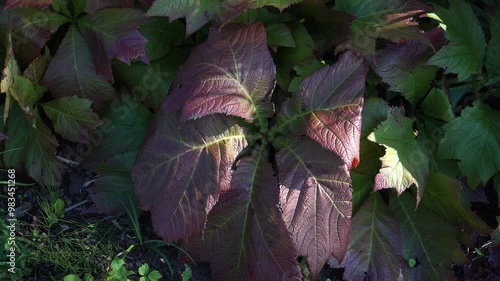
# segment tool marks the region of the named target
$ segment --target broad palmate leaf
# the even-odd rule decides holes
[[[485,184],[492,176],[500,170],[500,130],[500,113],[481,102],[477,101],[474,105],[463,110],[460,117],[453,120],[444,126],[445,135],[439,146],[438,153],[438,157],[449,159],[456,159],[460,160],[459,167],[462,172],[467,178],[468,182],[471,187],[475,187],[481,182]]]
[[[446,73],[453,73],[458,74],[458,80],[466,80],[471,75],[480,72],[483,65],[486,43],[483,31],[469,4],[465,1],[461,0],[450,0],[450,9],[445,9],[436,5],[436,13],[446,26],[446,38],[451,42],[441,49],[430,59],[428,63],[446,69]]]
[[[402,280],[404,269],[406,266],[402,253],[402,242],[398,222],[382,198],[378,193],[373,193],[364,203],[364,204],[352,219],[352,226],[348,249],[343,265],[345,266],[344,279],[352,281],[363,281],[367,279],[373,281],[391,281]]]
[[[251,123],[255,116],[259,124],[264,122],[272,111],[272,106],[270,102],[270,95],[275,83],[276,69],[267,47],[265,27],[261,22],[249,26],[227,25],[220,29],[212,28],[207,42],[196,47],[191,51],[191,55],[181,69],[173,86],[173,90],[164,104],[164,108],[170,111],[182,108],[181,121],[198,118],[215,113],[222,113],[242,117]]]
[[[336,259],[341,261],[345,254],[349,237],[352,199],[351,180],[346,166],[339,157],[325,149],[315,142],[308,139],[302,141],[298,139],[289,138],[285,139],[277,139],[275,143],[279,150],[276,157],[280,187],[280,204],[283,211],[283,217],[295,246],[301,255],[307,256],[308,263],[312,276],[317,276],[329,257],[333,254]]]
[[[292,244],[276,203],[278,199],[277,179],[263,147],[259,147],[254,154],[239,161],[236,170],[233,174],[230,188],[222,191],[218,202],[208,216],[208,220],[203,239],[199,237],[190,238],[189,243],[183,247],[195,260],[209,261],[211,265],[211,274],[215,280],[300,280],[300,272],[296,259],[298,254]]]
[[[151,133],[147,138],[138,156],[132,170],[132,179],[136,187],[136,192],[141,207],[147,210],[151,210],[152,222],[156,233],[171,242],[181,239],[186,239],[193,233],[202,233],[204,228],[207,214],[217,201],[220,192],[230,188],[231,167],[236,157],[246,144],[242,128],[236,124],[235,119],[215,115],[180,123],[178,113],[166,113],[159,109],[150,129]]]

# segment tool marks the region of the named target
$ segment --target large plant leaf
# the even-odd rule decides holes
[[[500,65],[500,13],[497,12],[491,20],[490,28],[491,32],[491,38],[488,44],[486,52],[486,59],[485,64],[488,71],[493,74],[500,76],[500,70],[497,65]]]
[[[443,158],[460,160],[459,167],[463,175],[467,176],[467,181],[471,187],[475,187],[481,182],[485,184],[494,174],[500,170],[500,153],[500,113],[481,102],[477,101],[474,105],[463,110],[460,116],[442,127],[446,133],[440,144],[437,156]]]
[[[424,192],[429,171],[429,160],[426,154],[419,146],[413,134],[413,120],[403,116],[400,112],[393,110],[389,115],[387,120],[381,123],[373,133],[368,136],[368,139],[382,145],[386,148],[386,153],[381,159],[382,163],[382,167],[376,176],[374,188],[375,191],[387,188],[393,188],[397,190],[398,194],[402,193],[413,184],[418,188],[417,202],[419,202]]]
[[[450,9],[445,9],[436,5],[435,12],[440,18],[446,26],[446,38],[451,42],[437,52],[429,61],[429,63],[446,69],[446,73],[453,73],[458,74],[458,80],[466,80],[471,75],[480,72],[482,67],[485,54],[485,45],[486,47],[485,37],[477,19],[468,3],[462,0],[450,0]]]
[[[58,186],[61,181],[61,172],[62,166],[56,158],[56,148],[58,144],[56,138],[52,135],[51,131],[37,114],[34,123],[36,127],[28,120],[22,111],[16,104],[12,109],[12,115],[7,124],[7,134],[9,138],[6,142],[6,150],[16,150],[4,155],[4,160],[7,167],[22,167],[26,168],[28,175],[38,182],[41,186]]]
[[[227,25],[220,29],[212,28],[209,35],[208,42],[198,46],[193,49],[190,56],[179,72],[172,92],[164,104],[164,108],[168,110],[175,110],[182,108],[181,121],[198,118],[215,113],[223,113],[244,118],[251,123],[255,117],[260,125],[265,122],[272,111],[272,106],[270,102],[270,95],[275,83],[276,70],[267,46],[266,37],[266,32],[262,23],[257,23],[249,26]]]
[[[4,8],[5,9],[21,8],[30,7],[35,7],[39,8],[44,9],[51,5],[52,1],[53,0],[7,0],[7,2]]]
[[[221,0],[156,0],[150,8],[147,13],[148,16],[167,16],[171,22],[180,18],[186,18],[186,35],[188,36],[195,32],[211,20],[215,18],[220,12]]]
[[[89,141],[89,132],[101,125],[101,122],[98,115],[91,110],[91,101],[74,96],[65,97],[47,102],[42,104],[44,110],[48,117],[52,120],[55,131],[70,141],[88,143]]]
[[[387,1],[371,0],[338,0],[334,8],[348,12],[358,17],[353,22],[351,26],[351,35],[347,43],[345,44],[348,48],[360,51],[364,54],[371,54],[375,49],[376,38],[382,38],[397,42],[402,39],[411,39],[429,43],[427,39],[418,28],[418,23],[412,18],[431,10],[430,7],[426,4],[417,0],[391,0]]]
[[[190,238],[189,243],[182,247],[197,260],[210,262],[211,274],[214,280],[300,280],[301,275],[296,259],[298,254],[292,244],[276,204],[278,198],[277,179],[273,174],[273,170],[264,149],[260,149],[255,154],[239,161],[237,165],[237,169],[233,174],[230,188],[222,192],[217,203],[208,216],[207,226],[203,238]]]
[[[172,242],[181,239],[187,239],[193,232],[201,233],[204,228],[207,214],[217,201],[220,191],[229,189],[231,176],[230,169],[236,157],[246,144],[242,128],[237,125],[234,119],[217,115],[211,115],[201,119],[179,124],[179,116],[175,113],[165,113],[159,110],[146,140],[132,170],[132,179],[136,187],[136,192],[142,208],[151,211],[153,225],[156,233],[168,241]]]
[[[363,58],[353,53],[348,52],[342,55],[336,65],[326,66],[309,77],[302,82],[300,91],[287,103],[283,105],[282,111],[278,117],[278,123],[275,127],[275,132],[280,133],[288,131],[298,135],[304,134],[315,140],[325,148],[337,154],[349,167],[356,166],[359,161],[359,144],[361,129],[361,112],[365,87],[365,80],[368,67]]]
[[[340,261],[344,258],[349,237],[351,212],[351,181],[345,164],[335,154],[324,149],[317,143],[308,139],[301,141],[291,138],[275,140],[275,143],[279,150],[276,156],[280,186],[280,202],[285,223],[291,235],[292,240],[300,255],[306,256],[313,278],[318,275],[321,269],[331,255]]]
[[[255,9],[260,8],[266,6],[273,6],[277,8],[282,11],[289,6],[298,3],[304,0],[223,0],[222,6],[224,9],[223,13],[224,13],[222,21],[225,22],[249,9]]]
[[[103,162],[111,157],[131,151],[139,150],[143,142],[153,115],[146,107],[129,96],[124,96],[122,99],[114,101],[111,105],[101,116],[104,124],[90,133],[91,139],[91,144],[80,144],[81,155],[83,158],[83,164],[88,166],[97,162]]]
[[[87,0],[85,11],[90,14],[94,14],[99,10],[106,8],[133,8],[134,6],[134,1],[132,0],[99,0],[97,1]]]
[[[144,20],[142,11],[138,10],[121,8],[112,8],[99,11],[94,15],[88,15],[78,20],[78,28],[87,42],[92,52],[94,64],[96,68],[97,74],[101,75],[111,81],[113,81],[110,59],[116,58],[130,65],[130,60],[140,57],[143,62],[149,64],[149,60],[145,51],[144,46],[147,41],[138,31],[139,26]]]
[[[346,280],[359,281],[369,280],[376,281],[403,280],[403,271],[406,266],[402,253],[402,240],[399,229],[399,225],[396,219],[378,193],[374,193],[368,199],[352,219],[352,228],[350,236],[348,250],[343,264],[345,267],[344,277]]]
[[[151,61],[158,59],[166,55],[171,51],[172,47],[181,45],[185,37],[184,30],[184,24],[179,20],[170,23],[163,18],[154,18],[141,25],[139,32],[147,39],[147,43],[145,45],[146,54]]]
[[[447,96],[443,92],[442,90],[433,87],[421,104],[421,108],[423,113],[431,117],[436,118],[448,122],[455,118],[450,102]]]
[[[84,98],[92,100],[94,108],[99,110],[103,108],[106,102],[116,97],[113,87],[103,78],[96,73],[92,60],[91,54],[86,42],[77,30],[75,26],[70,27],[50,65],[42,81],[43,84],[47,85],[52,93],[53,97],[58,98],[75,95]]]
[[[458,263],[466,262],[467,258],[460,248],[457,240],[458,230],[422,206],[415,211],[415,201],[407,191],[399,196],[391,195],[390,206],[393,213],[397,218],[400,224],[400,228],[403,239],[403,255],[406,260],[412,259],[416,260],[420,263],[417,267],[409,269],[403,280],[426,280],[433,281],[450,280],[451,274],[449,264],[453,262]],[[422,278],[415,279],[410,276],[421,276]]]

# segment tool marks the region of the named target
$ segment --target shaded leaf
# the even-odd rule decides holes
[[[300,270],[296,260],[298,254],[293,246],[276,204],[278,200],[277,180],[273,173],[272,166],[267,160],[264,149],[260,149],[250,157],[244,158],[238,162],[237,169],[233,174],[230,188],[222,191],[218,202],[209,214],[207,225],[204,234],[204,238],[194,237],[183,248],[197,260],[210,262],[211,274],[214,280],[301,280]]]
[[[440,144],[437,156],[441,158],[450,159],[456,159],[460,160],[459,167],[463,175],[467,176],[467,181],[471,187],[475,187],[481,182],[485,184],[494,174],[500,170],[500,153],[500,113],[479,101],[476,101],[472,107],[468,107],[463,110],[460,117],[455,119],[443,126],[445,133],[444,137]]]
[[[21,8],[30,7],[35,7],[39,8],[44,9],[51,5],[52,1],[53,0],[7,0],[7,2],[4,8],[5,9]]]
[[[39,56],[30,64],[28,66],[23,72],[23,76],[31,81],[32,83],[37,84],[40,82],[49,66],[50,63],[52,59],[48,49],[49,48],[45,49],[45,54]]]
[[[471,75],[480,72],[482,67],[485,54],[485,45],[486,47],[485,37],[477,19],[474,14],[472,9],[467,2],[460,0],[450,0],[450,9],[445,9],[435,5],[435,12],[446,26],[446,38],[451,42],[437,52],[427,63],[446,69],[445,73],[453,73],[458,74],[458,80],[466,80]]]
[[[284,47],[290,47],[295,48],[295,43],[289,28],[283,23],[277,23],[266,26],[266,33],[268,46],[276,50],[276,48],[281,46]]]
[[[346,48],[356,50],[366,55],[373,53],[375,49],[375,43],[377,38],[382,38],[396,42],[402,39],[408,39],[417,40],[429,44],[428,40],[418,28],[418,23],[413,18],[426,12],[430,11],[430,7],[426,4],[417,0],[411,0],[407,1],[399,0],[380,1],[376,0],[338,0],[334,8],[345,11],[357,16],[351,26],[351,35],[348,41],[337,48]]]
[[[455,118],[449,99],[446,96],[441,89],[433,88],[428,94],[422,103],[421,106],[422,111],[427,115],[448,122]]]
[[[42,104],[44,110],[48,117],[52,120],[55,131],[67,139],[74,142],[89,143],[89,132],[101,125],[101,122],[98,115],[91,110],[91,101],[86,99],[79,98],[75,96],[71,96],[69,97],[65,97],[47,102]]]
[[[486,57],[485,64],[488,71],[493,74],[500,76],[500,70],[497,65],[500,65],[500,13],[496,12],[495,16],[492,17],[490,26],[491,38],[487,46],[486,53]]]
[[[295,70],[296,77],[294,77],[290,83],[288,90],[290,92],[295,92],[300,90],[300,86],[305,79],[326,65],[316,60],[309,60],[311,61],[304,62],[304,63],[293,67],[294,72]]]
[[[215,113],[222,113],[243,118],[250,122],[257,119],[259,125],[267,122],[267,117],[272,111],[272,106],[270,102],[270,95],[275,83],[275,67],[267,46],[265,29],[262,22],[247,26],[227,25],[220,29],[212,28],[209,35],[208,42],[200,45],[192,49],[190,56],[179,72],[171,93],[163,105],[164,108],[170,111],[182,108],[181,121],[198,118]]]
[[[360,208],[368,198],[373,191],[373,177],[368,175],[362,174],[354,171],[350,171],[350,175],[352,180],[352,211],[353,215],[357,213]]]
[[[282,11],[286,8],[291,5],[303,1],[301,0],[223,0],[222,6],[224,9],[224,15],[220,17],[223,17],[222,22],[225,23],[234,17],[244,12],[249,9],[255,9],[260,8],[266,6],[273,6],[277,8]]]
[[[184,26],[181,21],[177,20],[170,23],[163,18],[153,18],[153,19],[143,24],[139,29],[140,33],[147,39],[147,43],[145,45],[145,49],[148,59],[152,61],[166,55],[172,50],[172,47],[181,45],[185,37],[184,30]]]
[[[34,123],[36,127],[32,126],[31,122],[26,118],[20,108],[17,105],[12,108],[12,115],[7,124],[7,133],[10,137],[6,142],[6,150],[21,149],[13,151],[4,155],[4,159],[6,166],[20,168],[22,165],[27,171],[29,176],[38,182],[41,186],[59,186],[61,179],[61,173],[62,165],[56,160],[56,148],[58,144],[50,129],[46,126],[37,114]]]
[[[459,263],[467,262],[467,258],[460,248],[457,240],[458,230],[445,221],[432,213],[423,206],[419,206],[417,210],[414,210],[415,202],[409,193],[405,192],[399,196],[391,195],[390,206],[393,213],[397,218],[400,224],[400,229],[403,240],[403,255],[405,260],[416,259],[420,264],[416,267],[408,269],[407,276],[403,280],[416,280],[408,276],[422,276],[418,280],[438,281],[451,279],[451,267],[448,265],[452,262]]]
[[[401,194],[413,184],[418,188],[417,199],[419,203],[424,192],[429,171],[428,164],[429,160],[425,152],[419,146],[413,134],[413,120],[404,116],[394,109],[389,115],[387,120],[381,123],[374,132],[369,135],[367,139],[382,145],[386,148],[386,154],[380,159],[382,162],[382,167],[375,178],[374,190],[376,191],[381,189],[390,188],[396,189],[398,194]]]
[[[386,120],[389,113],[389,106],[386,101],[380,98],[376,97],[370,97],[365,99],[363,107],[362,118],[362,136],[367,136],[374,131],[379,124]]]
[[[221,0],[155,0],[147,13],[148,16],[167,16],[171,22],[180,18],[186,18],[186,35],[189,36],[195,32],[211,20],[215,18],[220,12]]]
[[[78,20],[78,27],[80,32],[87,42],[92,52],[93,59],[97,74],[101,75],[110,81],[113,81],[110,59],[116,58],[129,65],[131,59],[140,58],[144,63],[149,64],[149,60],[145,52],[144,46],[147,41],[138,31],[139,26],[143,21],[143,12],[139,10],[129,9],[122,8],[122,9],[113,8],[96,12],[93,16],[88,15]]]
[[[237,125],[234,119],[217,115],[211,115],[198,120],[179,123],[179,116],[174,113],[165,113],[159,110],[151,127],[150,132],[137,158],[132,171],[132,178],[141,207],[151,211],[152,221],[156,234],[171,242],[181,239],[186,239],[193,233],[201,233],[204,228],[207,214],[217,201],[220,192],[229,189],[231,176],[230,169],[236,157],[246,144],[242,128]]]
[[[365,87],[365,80],[368,67],[363,58],[353,53],[348,52],[342,55],[336,65],[326,66],[309,77],[302,82],[300,91],[288,103],[284,104],[278,118],[278,123],[274,128],[275,132],[284,132],[288,131],[298,135],[305,134],[319,143],[325,148],[337,154],[350,167],[356,166],[359,161],[359,144],[361,129],[361,112]]]
[[[403,271],[406,266],[402,253],[402,239],[400,234],[398,222],[378,193],[374,193],[365,202],[359,211],[352,219],[352,228],[350,236],[348,249],[343,264],[345,268],[344,276],[345,280],[360,281],[368,280],[377,281],[403,280]]]
[[[92,60],[91,54],[86,42],[78,32],[75,26],[70,27],[50,65],[42,81],[43,84],[48,86],[54,98],[59,98],[69,96],[76,95],[82,98],[93,100],[93,108],[101,110],[106,102],[112,99],[116,96],[113,87],[104,79],[97,75]]]
[[[301,141],[291,138],[274,141],[279,151],[276,156],[276,161],[278,168],[278,175],[280,186],[280,204],[283,211],[283,217],[294,244],[300,255],[306,256],[312,277],[317,276],[324,265],[332,254],[338,260],[342,260],[346,252],[350,229],[351,207],[351,188],[349,175],[346,165],[334,154],[324,149],[314,141],[308,139]]]
[[[134,1],[132,0],[99,0],[97,1],[87,0],[85,11],[86,12],[90,14],[95,14],[97,10],[101,10],[105,8],[133,8],[134,6]]]

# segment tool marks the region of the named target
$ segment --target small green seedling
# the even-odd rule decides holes
[[[139,267],[138,271],[141,276],[139,280],[140,281],[157,281],[161,279],[162,277],[162,275],[156,270],[150,271],[149,265],[146,263],[147,264],[143,264]]]
[[[192,271],[191,269],[187,264],[186,267],[182,274],[182,281],[190,281],[192,277]]]

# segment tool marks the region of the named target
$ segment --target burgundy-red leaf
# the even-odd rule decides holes
[[[180,124],[178,114],[174,113],[165,113],[159,109],[154,122],[150,128],[150,132],[134,164],[131,177],[136,187],[136,194],[142,208],[151,211],[153,227],[158,235],[171,242],[181,239],[187,239],[193,232],[201,233],[204,228],[207,214],[217,201],[220,191],[229,189],[231,177],[231,167],[236,157],[246,144],[242,128],[238,126],[233,118],[214,115]]]
[[[280,186],[280,201],[283,212],[284,221],[290,233],[295,246],[301,255],[307,256],[307,260],[313,277],[318,275],[323,266],[332,254],[337,260],[341,261],[346,253],[349,238],[352,201],[352,195],[351,182],[347,168],[340,158],[334,154],[324,149],[314,141],[307,139],[302,141],[291,139],[282,139],[275,142],[279,150],[276,156]]]
[[[51,5],[52,1],[53,0],[7,0],[7,2],[4,8],[4,10],[16,8],[33,7],[44,9]]]
[[[193,49],[190,56],[181,69],[174,84],[172,92],[163,105],[166,110],[173,111],[182,108],[181,121],[199,118],[210,114],[221,113],[241,117],[251,122],[255,119],[265,119],[272,110],[270,103],[270,95],[275,83],[276,69],[268,49],[266,39],[266,32],[262,23],[257,23],[249,26],[227,25],[220,29],[212,28],[207,42]]]
[[[268,162],[266,154],[261,150],[250,157],[240,160],[233,175],[230,189],[222,192],[219,201],[209,215],[204,238],[198,237],[193,238],[183,247],[196,261],[209,261],[213,280],[277,280],[300,280],[301,275],[296,259],[298,253],[294,248],[277,207],[278,197],[277,180],[273,173],[272,165]]]

